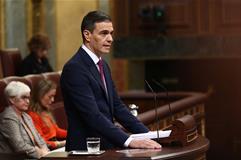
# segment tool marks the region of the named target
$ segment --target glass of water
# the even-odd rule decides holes
[[[89,153],[93,153],[101,151],[100,150],[100,138],[96,137],[89,137],[86,139],[87,145],[87,149]]]

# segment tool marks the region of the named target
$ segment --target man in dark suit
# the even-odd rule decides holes
[[[147,128],[131,114],[127,108],[120,99],[117,94],[114,84],[112,80],[109,65],[100,57],[103,55],[109,53],[113,40],[112,36],[113,32],[113,26],[110,17],[104,13],[99,11],[94,11],[88,13],[83,19],[81,27],[82,36],[83,40],[83,44],[77,52],[65,65],[63,69],[60,82],[63,95],[65,108],[68,119],[68,132],[66,142],[66,151],[75,150],[86,150],[86,137],[101,137],[101,149],[109,149],[119,147],[142,148],[161,148],[161,145],[150,139],[140,140],[133,139],[121,129],[114,125],[114,121],[117,121],[131,133],[141,133],[148,132]]]

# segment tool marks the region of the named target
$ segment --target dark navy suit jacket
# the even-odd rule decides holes
[[[88,54],[81,48],[80,48],[76,54],[66,63],[63,69],[60,82],[63,95],[65,108],[68,119],[68,130],[66,144],[66,151],[75,150],[86,150],[86,137],[101,137],[101,149],[108,149],[116,147],[122,147],[129,136],[121,129],[114,125],[114,120],[118,121],[123,126],[132,133],[141,133],[148,132],[148,129],[130,113],[128,109],[119,98],[115,89],[111,76],[110,70],[107,63],[105,61],[103,65],[108,93],[107,97],[104,86],[102,83],[99,72],[95,64]]]

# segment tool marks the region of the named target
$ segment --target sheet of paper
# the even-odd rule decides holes
[[[92,153],[87,151],[79,150],[73,150],[75,151],[71,151],[70,150],[69,155],[100,155],[104,153],[106,151],[101,150],[103,151],[94,152]]]
[[[50,151],[51,153],[54,152],[65,152],[65,147],[63,147]]]
[[[134,134],[130,135],[131,138],[138,139],[148,139],[146,138],[152,139],[156,139],[158,137],[157,135],[157,131],[151,131],[146,133]],[[171,130],[168,130],[162,131],[160,129],[159,133],[159,138],[162,138],[169,137],[171,133]]]

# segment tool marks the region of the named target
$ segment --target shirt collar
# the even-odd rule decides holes
[[[96,65],[98,63],[101,58],[99,58],[95,55],[97,54],[95,54],[83,44],[82,43],[82,47],[91,58],[94,62]]]

